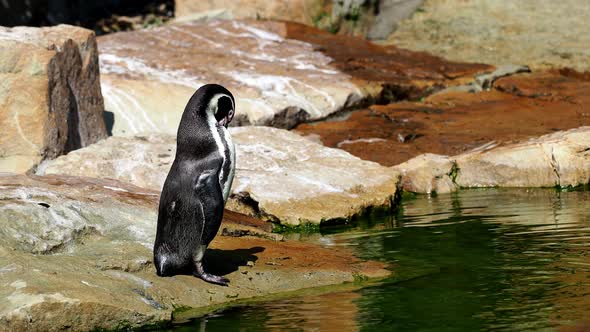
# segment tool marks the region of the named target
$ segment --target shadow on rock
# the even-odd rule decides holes
[[[209,273],[216,275],[226,275],[238,270],[239,266],[246,266],[249,261],[255,262],[259,258],[254,254],[262,252],[266,249],[258,246],[247,249],[221,250],[223,249],[209,249],[207,250],[203,260],[205,270]]]

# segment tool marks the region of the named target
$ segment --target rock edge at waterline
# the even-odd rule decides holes
[[[170,322],[175,308],[220,306],[238,300],[326,285],[354,281],[356,275],[382,277],[390,274],[381,263],[359,261],[348,249],[323,247],[297,242],[280,242],[258,238],[217,236],[205,256],[205,264],[211,272],[227,276],[231,280],[230,287],[214,286],[187,274],[165,278],[157,277],[151,259],[151,248],[155,234],[158,193],[112,180],[59,176],[29,177],[22,175],[1,175],[0,183],[0,285],[0,330],[54,331],[66,329],[77,331],[128,328]],[[222,228],[230,221],[225,217]]]

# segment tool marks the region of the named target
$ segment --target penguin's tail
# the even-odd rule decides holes
[[[175,254],[166,252],[157,252],[154,256],[154,262],[156,269],[157,275],[161,277],[170,276],[176,275],[185,263],[181,262]]]

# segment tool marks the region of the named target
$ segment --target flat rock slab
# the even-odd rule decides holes
[[[349,116],[329,121],[301,125],[296,128],[297,132],[319,138],[325,145],[343,149],[363,159],[374,161],[386,166],[396,165],[424,153],[432,153],[444,155],[457,155],[485,145],[501,145],[543,135],[557,131],[590,125],[590,81],[554,72],[540,72],[538,73],[513,75],[496,79],[491,90],[477,93],[461,92],[438,93],[427,98],[422,102],[402,102],[382,106],[376,105],[368,109],[352,112]]]
[[[376,163],[359,159],[342,150],[328,148],[289,131],[267,127],[249,126],[229,129],[236,144],[237,166],[228,209],[243,212],[270,221],[293,225],[304,223],[343,222],[374,208],[393,208],[398,178],[396,173]],[[40,174],[62,174],[116,179],[160,191],[175,155],[175,136],[159,134],[133,137],[111,137],[87,148],[79,150],[47,163],[40,170]]]
[[[489,147],[451,157],[431,154],[425,154],[412,159],[393,168],[404,176],[402,184],[405,190],[421,193],[446,193],[462,188],[501,187],[560,187],[564,188],[588,185],[590,181],[590,127],[587,126],[546,135],[514,144],[497,147]]]
[[[49,159],[95,142],[107,136],[103,115],[104,106],[99,83],[98,56],[95,37],[92,31],[74,26],[61,25],[48,28],[38,28],[24,27],[8,28],[0,27],[0,129],[0,171],[24,173],[34,167],[44,159]]]
[[[229,276],[231,283],[229,287],[214,286],[194,277],[186,275],[163,278],[157,277],[151,259],[151,246],[154,240],[158,196],[156,192],[111,180],[53,176],[44,177],[0,176],[0,291],[0,330],[45,331],[67,329],[78,331],[126,328],[170,321],[175,308],[216,306],[236,300],[324,285],[353,281],[355,274],[363,274],[373,278],[389,274],[380,263],[362,262],[345,249],[327,249],[314,245],[295,242],[279,242],[250,237],[230,237],[218,236],[213,242],[205,257],[205,264],[211,272]]]
[[[359,38],[334,35],[299,24],[282,22],[233,20],[169,25],[160,28],[112,34],[98,38],[101,69],[101,83],[107,111],[114,113],[110,124],[113,135],[132,135],[144,132],[153,132],[175,134],[183,110],[192,93],[203,84],[213,82],[226,86],[235,95],[237,114],[232,125],[268,125],[276,127],[290,128],[300,123],[324,118],[339,111],[372,99],[389,100],[408,96],[417,97],[430,91],[472,80],[475,74],[491,70],[491,66],[453,63],[425,54],[378,46]]]
[[[551,0],[522,0],[517,2],[509,0],[427,0],[421,8],[409,19],[403,22],[390,38],[390,42],[397,46],[417,51],[424,51],[456,61],[481,62],[499,65],[514,63],[528,65],[534,68],[548,68],[571,67],[581,71],[590,71],[590,37],[587,19],[590,15],[590,2],[574,0],[555,1]]]

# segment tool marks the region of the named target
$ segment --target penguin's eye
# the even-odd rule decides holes
[[[217,110],[216,114],[215,112],[215,117],[218,122],[219,122],[224,119],[229,122],[233,116],[234,111],[232,102],[230,98],[225,96],[223,96],[218,99]]]

